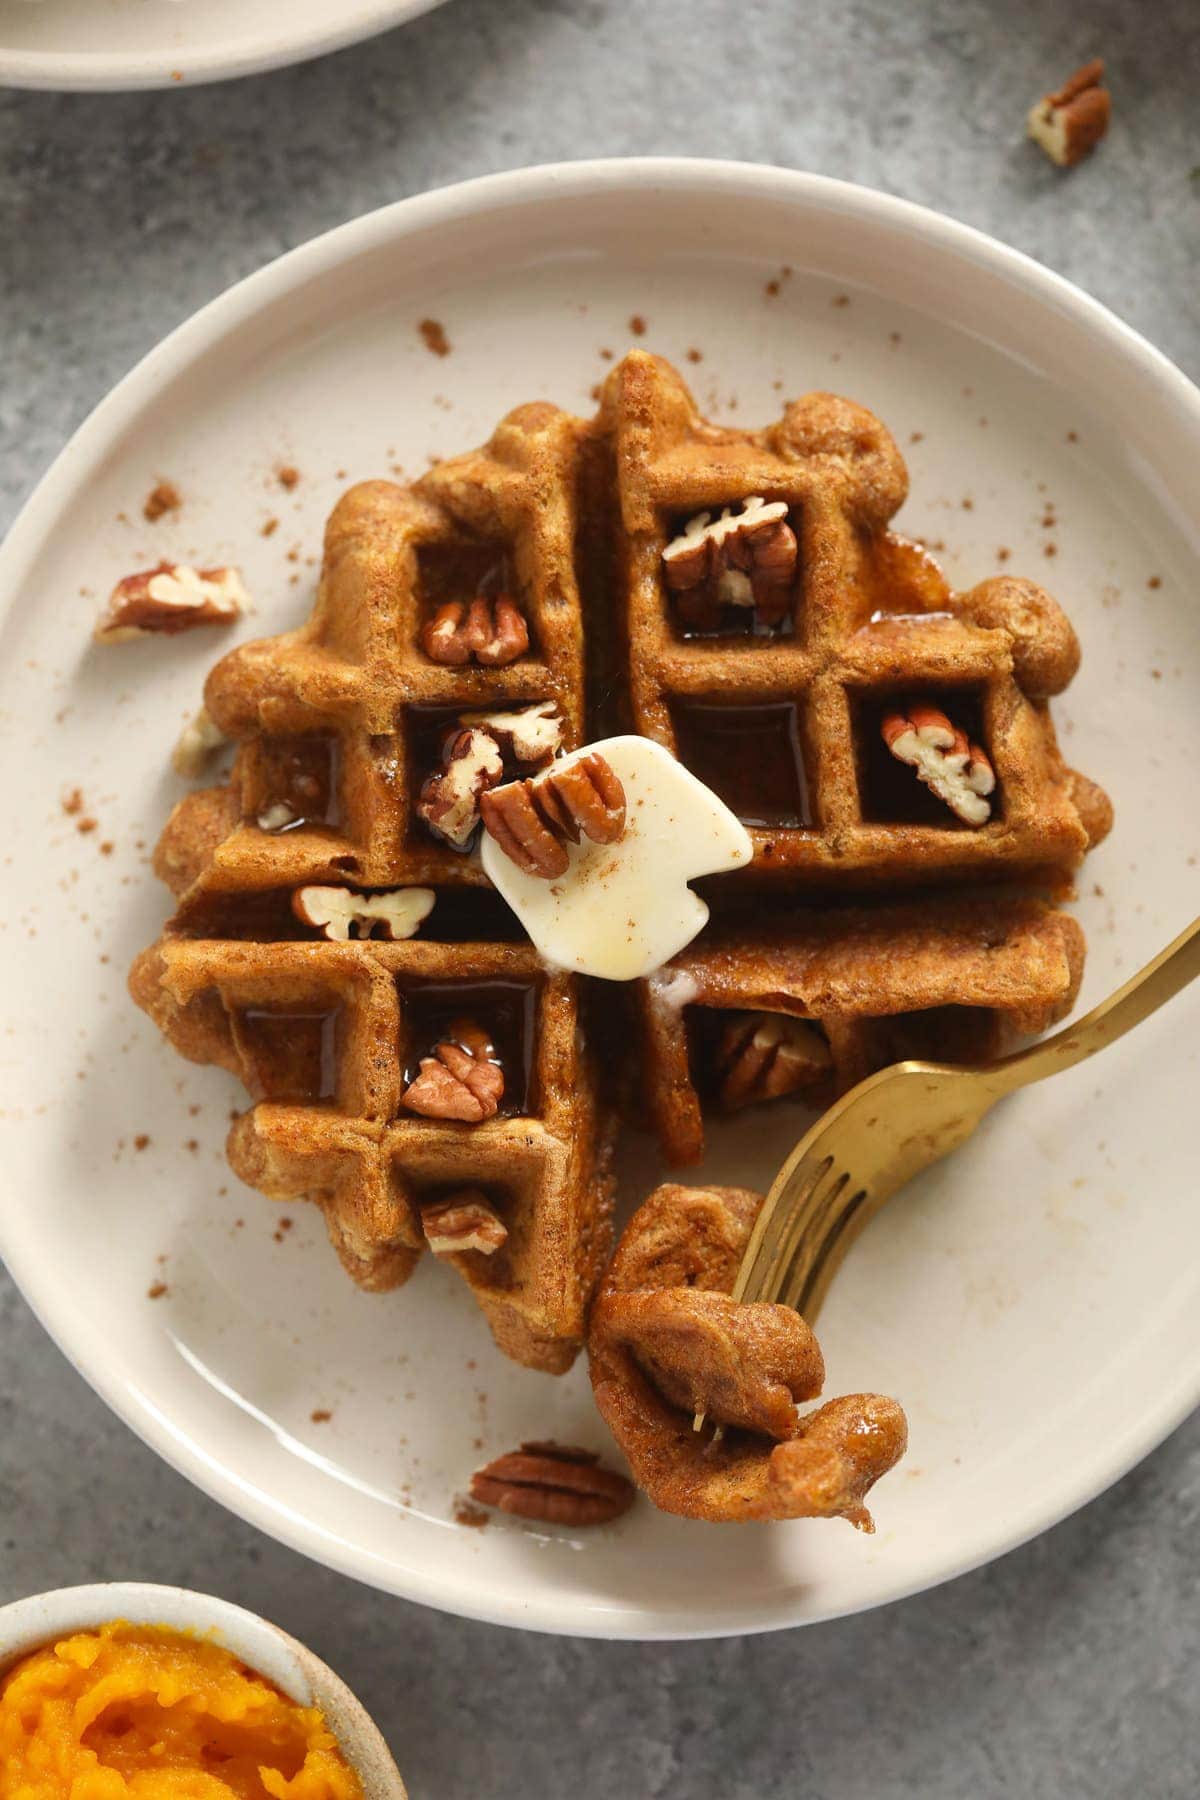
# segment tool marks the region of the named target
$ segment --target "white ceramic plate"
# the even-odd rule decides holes
[[[1196,996],[1186,996],[1101,1060],[1009,1101],[960,1155],[897,1202],[857,1247],[821,1320],[831,1392],[878,1387],[901,1397],[912,1423],[908,1461],[877,1490],[875,1538],[829,1523],[714,1529],[658,1516],[644,1504],[611,1531],[542,1538],[515,1524],[456,1527],[453,1498],[482,1459],[530,1435],[606,1446],[581,1369],[557,1382],[499,1360],[461,1283],[432,1263],[395,1295],[367,1298],[350,1286],[304,1207],[276,1242],[277,1209],[230,1178],[220,1151],[235,1084],[180,1061],[126,1000],[123,971],[168,910],[146,856],[181,786],[165,757],[221,643],[212,634],[101,651],[87,634],[112,579],[162,554],[241,563],[259,609],[241,635],[278,631],[306,614],[324,516],[349,479],[479,443],[507,407],[541,395],[578,409],[632,332],[688,369],[706,409],[748,424],[773,417],[785,394],[829,384],[874,407],[906,447],[913,487],[901,524],[936,541],[960,586],[1005,565],[1049,580],[1081,630],[1085,668],[1058,711],[1070,756],[1114,793],[1118,828],[1087,868],[1079,910],[1092,942],[1085,998],[1095,1000],[1181,929],[1196,908],[1194,734],[1200,679],[1200,396],[1153,349],[1047,271],[959,226],[890,198],[813,177],[730,164],[577,164],[498,177],[405,202],[298,250],[216,301],[145,360],[78,433],[29,504],[1,556],[4,886],[0,963],[6,1017],[0,1249],[49,1330],[121,1416],[189,1477],[269,1533],[367,1582],[449,1610],[544,1630],[627,1636],[723,1634],[809,1621],[894,1599],[997,1555],[1090,1498],[1165,1436],[1200,1393],[1200,1232],[1189,1121],[1196,1097]],[[765,1184],[802,1121],[784,1106],[714,1138],[708,1177]],[[160,474],[180,485],[183,512],[149,527],[140,503]],[[659,1179],[653,1156],[640,1144],[628,1158],[627,1198]],[[81,836],[61,801],[77,785],[98,828]],[[428,317],[443,324],[452,354],[432,355],[417,328]],[[302,476],[290,493],[276,481],[282,463]]]
[[[310,59],[377,34],[433,8],[443,0],[283,0],[0,0],[0,86],[72,90],[86,89],[116,91],[201,83],[275,68]]]

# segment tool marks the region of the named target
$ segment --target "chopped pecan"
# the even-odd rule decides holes
[[[441,1201],[420,1206],[421,1225],[427,1242],[435,1255],[449,1255],[471,1249],[490,1256],[503,1246],[508,1236],[507,1228],[479,1189],[464,1189]]]
[[[577,1527],[609,1523],[631,1507],[636,1491],[626,1478],[601,1466],[595,1453],[551,1443],[535,1442],[523,1444],[519,1451],[503,1454],[472,1476],[470,1493],[477,1502],[538,1522]]]
[[[463,713],[460,722],[465,726],[483,727],[496,742],[506,760],[533,769],[549,762],[562,748],[563,721],[553,700],[544,700],[516,710]]]
[[[485,730],[471,726],[452,735],[443,752],[443,767],[425,779],[415,810],[435,834],[460,849],[466,848],[479,822],[479,798],[502,777],[503,761],[495,739]]]
[[[797,537],[787,521],[788,507],[784,501],[766,503],[760,496],[750,496],[738,514],[727,507],[717,519],[705,512],[694,517],[663,552],[664,579],[684,622],[698,629],[713,629],[719,621],[721,606],[753,608],[757,623],[768,627],[780,624],[788,614],[798,559]]]
[[[434,906],[436,895],[432,889],[416,887],[371,894],[357,893],[346,887],[310,885],[296,890],[292,896],[292,910],[302,922],[321,929],[328,939],[348,942],[353,928],[357,937],[369,937],[376,922],[381,925],[386,936],[394,941],[411,938]]]
[[[185,778],[195,778],[202,774],[211,757],[219,750],[225,748],[232,740],[212,719],[205,708],[201,707],[185,725],[172,751],[171,762],[176,773]]]
[[[1058,90],[1042,97],[1030,110],[1027,120],[1027,133],[1057,165],[1064,167],[1074,166],[1091,152],[1107,132],[1110,119],[1111,101],[1109,91],[1103,87],[1104,63],[1097,58],[1082,66]]]
[[[940,710],[929,702],[915,702],[884,716],[880,729],[887,748],[896,759],[912,766],[918,779],[966,823],[976,828],[986,823],[992,811],[989,797],[997,786],[994,771],[986,753]]]
[[[529,647],[529,630],[523,614],[512,597],[502,594],[494,598],[480,594],[464,606],[462,602],[450,601],[440,606],[424,626],[420,640],[425,653],[434,663],[460,667],[472,661],[484,666],[497,667],[510,664],[526,653]]]
[[[828,1044],[816,1026],[788,1015],[760,1012],[734,1014],[722,1033],[717,1052],[720,1103],[730,1109],[795,1093],[817,1084],[828,1074],[832,1062]]]
[[[239,616],[249,600],[236,567],[218,567],[198,571],[188,565],[163,561],[154,568],[123,577],[112,590],[105,611],[92,630],[96,642],[115,643],[142,636],[172,634],[200,626],[227,624]]]
[[[401,1104],[408,1110],[430,1118],[477,1123],[495,1116],[504,1092],[504,1075],[493,1044],[485,1031],[473,1021],[460,1019],[451,1022],[448,1036],[436,1045],[432,1054],[420,1060],[419,1071],[402,1096]]]
[[[549,879],[562,875],[569,865],[564,839],[579,843],[582,834],[598,844],[620,841],[625,829],[625,794],[619,779],[603,756],[593,751],[551,768],[537,777],[505,785],[482,796],[481,810],[485,828],[512,860],[527,873]]]

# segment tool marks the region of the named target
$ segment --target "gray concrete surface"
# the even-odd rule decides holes
[[[1196,375],[1200,370],[1200,308],[1195,274],[1200,203],[1193,0],[1095,1],[1085,14],[1061,0],[744,0],[456,0],[408,28],[316,64],[241,83],[152,96],[0,95],[0,524],[6,524],[55,451],[109,385],[167,330],[232,281],[313,234],[396,197],[493,169],[592,154],[682,152],[771,161],[853,178],[941,208],[1021,247],[1082,284]],[[1200,1510],[1200,1427],[1195,1420],[1113,1491],[1039,1541],[985,1571],[889,1610],[796,1634],[692,1646],[626,1646],[565,1642],[477,1627],[378,1596],[274,1546],[193,1491],[134,1440],[61,1360],[10,1285],[0,1285],[0,1599],[98,1576],[180,1581],[243,1600],[307,1639],[345,1674],[389,1731],[416,1800],[555,1795],[818,1800],[974,1800],[980,1797],[1193,1799],[1200,1785],[1196,1527]],[[1095,51],[1108,57],[1117,113],[1110,139],[1094,162],[1064,180],[1019,139],[1030,99]]]

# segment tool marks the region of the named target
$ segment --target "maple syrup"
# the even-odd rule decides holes
[[[311,825],[338,827],[342,822],[340,791],[341,741],[334,735],[313,733],[275,737],[263,736],[258,745],[254,782],[259,796],[253,809],[256,817],[276,805],[285,805],[294,816],[283,828],[288,831]]]
[[[319,1010],[309,1007],[239,1008],[235,1021],[235,1037],[247,1071],[248,1083],[255,1098],[283,1103],[312,1104],[336,1100],[341,1005]]]
[[[746,827],[801,829],[813,824],[797,703],[767,701],[735,704],[677,701],[672,708],[678,755],[686,767],[725,802]]]

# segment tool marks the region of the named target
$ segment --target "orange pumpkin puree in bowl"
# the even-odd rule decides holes
[[[65,1638],[22,1659],[0,1682],[0,1793],[8,1800],[363,1800],[361,1784],[344,1760],[319,1710],[298,1705],[216,1643],[163,1628],[115,1623]]]

